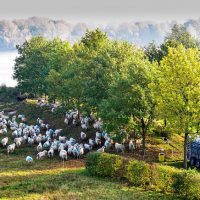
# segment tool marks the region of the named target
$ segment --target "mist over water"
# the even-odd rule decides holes
[[[5,52],[0,52],[0,85],[5,84],[8,86],[15,86],[16,84],[16,80],[15,82],[12,78],[14,63],[14,59],[15,59],[17,55],[17,51],[7,51]]]

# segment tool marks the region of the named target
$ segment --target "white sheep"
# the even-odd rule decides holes
[[[67,138],[64,136],[59,136],[59,141],[64,143],[64,141],[65,143]]]
[[[34,139],[30,137],[28,137],[28,143],[32,145],[34,144]]]
[[[7,145],[8,141],[8,137],[6,137],[2,139],[1,142],[2,146],[5,147]]]
[[[87,136],[86,133],[82,132],[80,133],[81,137],[82,140],[86,139]]]
[[[134,151],[135,147],[135,146],[132,140],[130,140],[129,143],[129,149],[132,153]]]
[[[95,145],[95,141],[90,138],[89,140],[89,144],[91,147],[91,148]]]
[[[55,149],[51,148],[50,149],[48,152],[48,157],[51,158],[54,156],[54,150]]]
[[[106,152],[105,151],[105,146],[101,147],[101,148],[96,151],[100,153]]]
[[[67,160],[67,151],[65,150],[61,150],[59,154],[59,156],[63,161],[66,160]]]
[[[101,139],[100,139],[96,137],[95,140],[96,145],[100,146],[101,144]]]
[[[7,134],[7,128],[2,128],[4,129],[0,129],[0,134]]]
[[[14,143],[12,144],[10,144],[7,148],[7,152],[8,154],[14,152],[16,144]]]
[[[120,149],[120,152],[121,150],[123,154],[125,149],[125,148],[124,144],[115,143],[115,148],[118,153]]]
[[[88,130],[88,126],[86,124],[82,123],[81,126],[82,129],[84,130]]]
[[[64,123],[66,124],[66,127],[69,123],[69,121],[67,117],[64,119]]]
[[[29,156],[26,157],[26,162],[30,164],[31,163],[33,162],[33,158]]]
[[[42,145],[42,143],[38,143],[40,144],[37,146],[37,152],[41,152],[43,148]]]
[[[47,151],[45,150],[43,151],[38,153],[36,157],[37,159],[38,160],[39,160],[46,156],[47,155]]]
[[[111,147],[111,144],[107,139],[104,144],[105,148],[108,149]]]
[[[84,144],[84,148],[88,150],[89,152],[91,150],[91,146],[88,144]]]

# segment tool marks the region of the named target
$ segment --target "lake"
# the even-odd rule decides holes
[[[5,84],[8,86],[15,86],[16,84],[16,80],[15,82],[12,78],[14,63],[14,59],[15,59],[17,55],[17,51],[6,51],[4,52],[0,52],[0,85]]]

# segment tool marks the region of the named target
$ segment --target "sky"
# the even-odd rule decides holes
[[[49,17],[55,19],[63,19],[73,23],[82,21],[96,24],[101,23],[117,23],[135,21],[162,21],[177,20],[182,21],[188,19],[195,18],[199,18],[199,14],[200,0],[97,0],[30,0],[0,0],[1,5],[0,10],[0,19],[14,19],[25,18],[34,16],[45,17]]]
[[[6,84],[8,86],[14,86],[16,85],[16,81],[13,80],[12,77],[14,62],[15,57],[17,56],[17,52],[16,51],[13,51],[9,52],[0,52],[0,85],[2,84]]]
[[[112,23],[113,25],[125,22],[144,21],[149,21],[162,22],[175,20],[179,22],[182,22],[189,19],[196,19],[200,17],[199,9],[200,7],[200,0],[97,0],[27,0],[0,0],[0,20],[4,19],[6,20],[21,19],[34,16],[41,17],[47,17],[53,19],[63,19],[70,23],[83,22],[97,25],[100,24],[107,24]],[[17,54],[16,52],[7,52],[1,53],[0,51],[0,84],[4,83],[10,86],[14,86],[16,82],[12,80],[12,70],[14,62],[13,61]]]

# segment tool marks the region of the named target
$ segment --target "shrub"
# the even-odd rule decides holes
[[[86,158],[86,168],[89,173],[89,174],[93,175],[97,175],[97,166],[99,161],[100,153],[89,153]]]
[[[123,175],[122,171],[123,161],[121,157],[117,155],[110,154],[104,153],[91,153],[87,156],[86,163],[86,169],[88,170],[89,174],[94,175],[108,177],[120,177]]]
[[[190,170],[186,171],[183,171],[179,173],[175,174],[175,181],[173,185],[173,186],[175,193],[179,194],[183,199],[192,200],[200,200],[200,175],[194,170]]]
[[[152,165],[150,169],[151,169],[151,183],[155,190],[157,190],[161,191],[165,193],[168,192],[172,192],[173,190],[172,186],[174,182],[174,176],[179,170],[176,169],[172,167],[160,165]]]
[[[134,161],[129,162],[128,166],[127,167],[127,171],[126,176],[130,183],[131,183],[135,186],[140,186],[145,187],[149,185],[150,183],[150,172],[148,164],[145,163],[145,162],[133,160]]]

